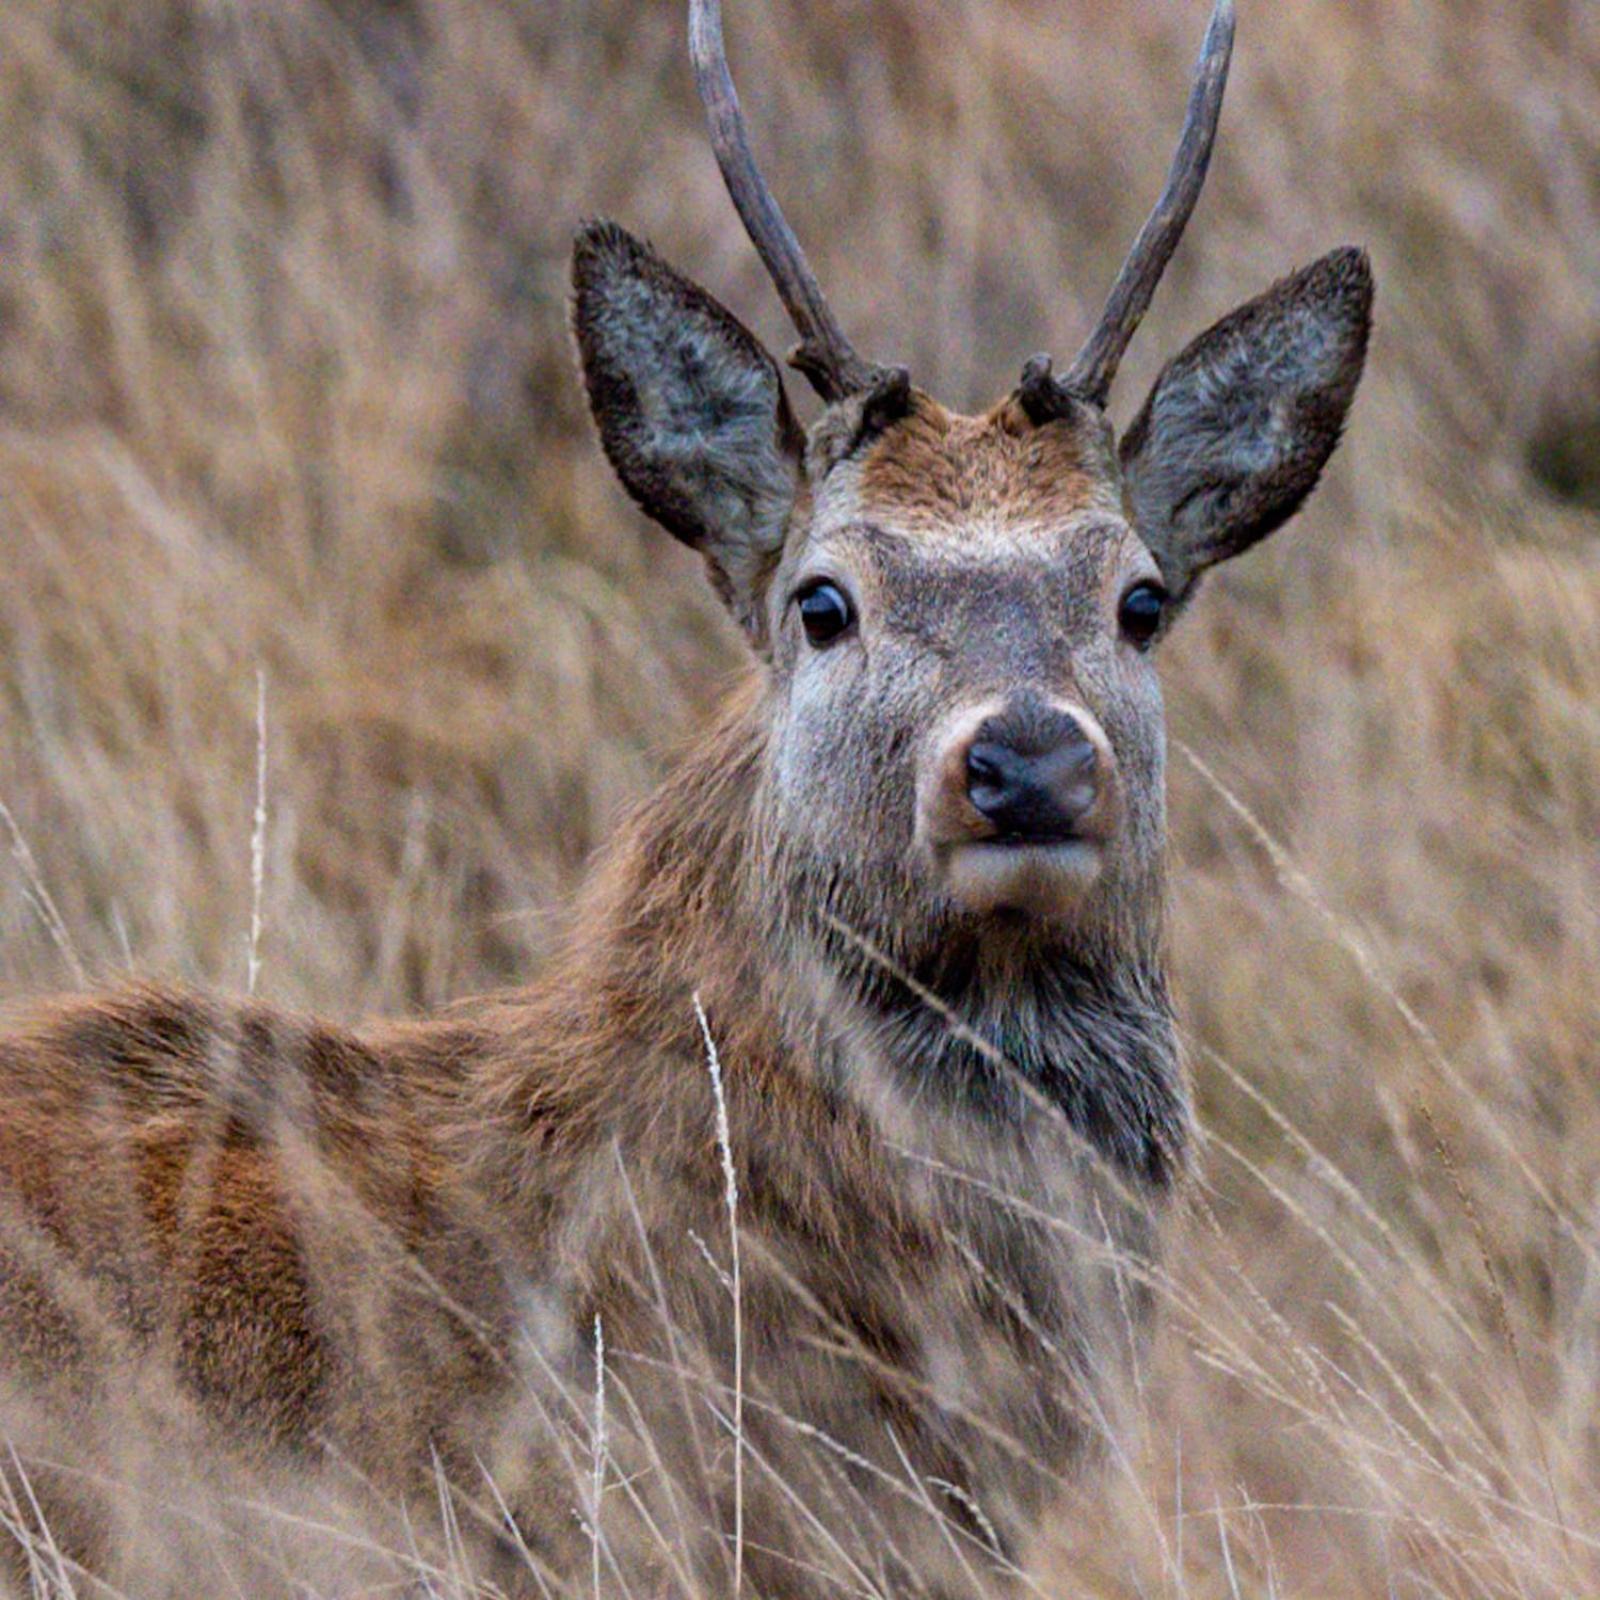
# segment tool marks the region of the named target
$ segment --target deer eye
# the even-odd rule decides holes
[[[824,648],[845,634],[854,622],[854,611],[847,595],[832,581],[818,580],[805,586],[796,596],[796,602],[808,641],[816,648]]]
[[[1137,583],[1125,593],[1119,605],[1118,621],[1123,633],[1135,647],[1142,650],[1147,647],[1159,629],[1169,597],[1164,588],[1151,580]]]

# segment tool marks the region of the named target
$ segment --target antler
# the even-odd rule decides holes
[[[1017,396],[1036,423],[1066,413],[1073,399],[1104,407],[1122,357],[1149,306],[1155,290],[1189,220],[1205,180],[1225,90],[1234,34],[1233,0],[1216,0],[1195,70],[1183,128],[1163,192],[1117,276],[1098,323],[1062,379],[1053,378],[1049,356],[1035,356],[1026,364]]]
[[[900,376],[900,369],[886,369],[863,359],[855,352],[834,317],[798,241],[762,177],[750,149],[741,108],[727,64],[719,0],[689,0],[689,44],[697,88],[707,114],[712,146],[732,201],[802,340],[787,359],[829,403],[876,388]]]

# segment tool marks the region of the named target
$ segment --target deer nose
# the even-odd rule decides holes
[[[1027,708],[991,715],[978,728],[966,756],[966,790],[972,806],[996,831],[998,838],[1020,841],[1058,840],[1072,837],[1078,824],[1094,809],[1099,794],[1098,759],[1094,744],[1074,717],[1056,708]]]

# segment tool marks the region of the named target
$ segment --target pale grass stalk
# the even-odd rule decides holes
[[[1172,1273],[1155,1261],[1085,1229],[980,1176],[949,1163],[898,1144],[888,1143],[886,1147],[903,1159],[922,1166],[962,1184],[1006,1207],[1014,1214],[1072,1241],[1085,1251],[1084,1262],[1111,1265],[1128,1273],[1133,1281],[1163,1297],[1163,1302],[1198,1315],[1198,1307]]]
[[[1267,855],[1281,885],[1307,905],[1354,962],[1364,978],[1391,1004],[1417,1042],[1431,1066],[1461,1097],[1538,1198],[1596,1270],[1600,1272],[1600,1249],[1556,1198],[1549,1186],[1541,1179],[1505,1128],[1447,1055],[1437,1036],[1383,971],[1366,941],[1330,906],[1309,877],[1265,825],[1196,752],[1181,741],[1174,741],[1175,747],[1232,812]]]
[[[864,1345],[857,1331],[842,1323],[774,1252],[762,1252],[762,1263],[782,1287],[833,1336],[831,1340],[818,1334],[807,1340],[812,1348],[838,1359],[851,1361],[862,1371],[877,1376],[890,1390],[938,1407],[967,1425],[1013,1459],[1066,1489],[1074,1482],[1067,1474],[1047,1466],[1012,1434],[968,1406],[959,1404],[935,1385],[879,1357]],[[1084,1414],[1091,1424],[1099,1420],[1092,1411]],[[1098,1242],[1091,1236],[1083,1236],[1091,1246]]]
[[[1215,1511],[1220,1543],[1229,1585],[1229,1591],[1235,1600],[1239,1600],[1240,1592],[1227,1531],[1226,1518],[1219,1495],[1215,1505]]]
[[[737,1180],[731,1150],[731,1135],[720,1059],[698,991],[691,998],[703,1037],[716,1110],[716,1131],[724,1178],[730,1240],[730,1292],[732,1303],[734,1358],[733,1427],[734,1443],[734,1593],[736,1600],[741,1591],[744,1547],[743,1402],[743,1360],[742,1309]]]
[[[731,1275],[717,1260],[709,1245],[696,1230],[691,1229],[687,1231],[689,1238],[715,1277],[731,1295],[733,1280]]]
[[[526,1569],[537,1584],[542,1600],[555,1600],[540,1560],[528,1546],[521,1530],[495,1480],[483,1462],[479,1459],[476,1463],[494,1501],[505,1529],[515,1544]]]
[[[888,1600],[883,1592],[870,1576],[849,1554],[798,1492],[772,1463],[768,1462],[758,1449],[747,1441],[742,1441],[745,1449],[758,1467],[766,1473],[774,1485],[803,1520],[843,1563],[868,1600]]]
[[[267,756],[266,677],[264,669],[258,668],[256,674],[256,794],[251,841],[251,868],[252,900],[247,955],[247,993],[254,996],[260,971],[260,946],[263,917],[267,819]]]
[[[1463,1470],[1451,1462],[1443,1453],[1430,1451],[1414,1430],[1407,1428],[1395,1412],[1384,1404],[1384,1397],[1352,1370],[1336,1361],[1328,1352],[1319,1349],[1316,1354],[1333,1378],[1354,1401],[1379,1424],[1385,1437],[1401,1450],[1401,1460],[1407,1451],[1435,1473],[1458,1478],[1464,1477]],[[1359,1432],[1342,1407],[1337,1407],[1340,1425],[1359,1437]],[[1341,1318],[1337,1307],[1330,1303],[1325,1309],[1345,1326],[1350,1326],[1349,1319]]]
[[[905,1478],[914,1500],[934,1522],[944,1543],[954,1557],[970,1584],[974,1595],[982,1595],[985,1587],[953,1532],[950,1517],[934,1503],[928,1491],[928,1486],[918,1475],[898,1436],[892,1426],[886,1426],[886,1433],[905,1473]]]
[[[1560,1523],[1524,1500],[1515,1500],[1485,1485],[1464,1483],[1460,1476],[1378,1439],[1367,1437],[1298,1399],[1235,1346],[1225,1349],[1202,1345],[1189,1336],[1194,1359],[1278,1405],[1320,1436],[1379,1491],[1389,1484],[1377,1476],[1377,1463],[1399,1469],[1412,1468],[1418,1476],[1504,1513],[1520,1526],[1555,1534],[1600,1555],[1600,1535]],[[1446,1529],[1438,1522],[1414,1511],[1410,1518],[1446,1543]]]
[[[113,901],[110,908],[110,913],[113,929],[116,936],[124,967],[131,972],[136,964],[123,910],[119,902]]]
[[[1207,1142],[1240,1166],[1283,1210],[1322,1246],[1328,1258],[1342,1266],[1370,1304],[1382,1310],[1404,1330],[1403,1318],[1389,1306],[1379,1285],[1375,1284],[1327,1226],[1320,1222],[1260,1165],[1230,1140],[1213,1130]],[[1448,1320],[1468,1343],[1478,1358],[1487,1360],[1490,1352],[1463,1317],[1453,1311]],[[1225,1237],[1225,1231],[1213,1216],[1211,1223],[1219,1238]],[[1442,1393],[1454,1395],[1441,1375],[1437,1380]],[[1249,1292],[1259,1302],[1263,1297],[1252,1287]]]
[[[602,1318],[597,1314],[594,1321],[594,1358],[595,1380],[593,1421],[591,1435],[592,1457],[590,1525],[592,1556],[591,1580],[593,1600],[601,1600],[601,1502],[604,1489],[605,1437],[605,1348]]]
[[[551,1443],[560,1455],[560,1466],[568,1481],[576,1485],[581,1479],[585,1470],[577,1459],[575,1447],[578,1425],[586,1420],[582,1405],[552,1364],[539,1338],[524,1328],[516,1346],[517,1353],[531,1361],[545,1381],[544,1385],[523,1382],[522,1395],[534,1408]],[[546,1402],[547,1394],[562,1406],[571,1430],[560,1421]],[[582,1512],[575,1508],[575,1515],[582,1517]]]
[[[1359,1458],[1364,1448],[1396,1466],[1413,1465],[1446,1486],[1464,1489],[1457,1475],[1430,1461],[1416,1462],[1406,1453],[1362,1435],[1342,1416],[1308,1404],[1283,1385],[1216,1321],[1196,1308],[1192,1313],[1197,1325],[1185,1333],[1195,1359],[1222,1372],[1293,1414],[1328,1438],[1331,1444],[1350,1453],[1353,1464],[1365,1467]],[[1244,1286],[1253,1307],[1260,1307],[1261,1297],[1236,1263],[1230,1276],[1234,1288]],[[1541,1521],[1528,1505],[1492,1497],[1505,1508]],[[1231,1309],[1236,1299],[1219,1281],[1211,1279],[1212,1286]],[[1247,1334],[1259,1340],[1262,1331],[1253,1313],[1246,1323]],[[1274,1354],[1283,1354],[1276,1341],[1270,1346]],[[1294,1369],[1303,1377],[1303,1365],[1295,1360]],[[1215,1341],[1209,1346],[1201,1341],[1204,1335]],[[1319,1386],[1319,1397],[1325,1401],[1325,1387]]]
[[[77,953],[65,922],[47,888],[37,862],[13,814],[4,801],[0,799],[0,820],[4,821],[11,838],[12,854],[23,874],[26,896],[80,986],[87,986],[87,972]]]
[[[415,1553],[409,1554],[349,1526],[306,1515],[249,1495],[226,1495],[224,1504],[284,1527],[322,1538],[356,1552],[391,1559],[408,1568],[418,1582],[434,1585],[446,1581],[450,1575]],[[227,1536],[229,1531],[212,1513],[198,1509],[196,1500],[154,1493],[122,1479],[45,1456],[29,1455],[32,1465],[84,1483],[102,1492],[130,1497],[149,1513],[176,1518],[212,1537]],[[130,1600],[103,1580],[78,1568],[96,1587],[96,1592],[109,1594],[113,1600]],[[254,1552],[271,1558],[266,1544],[253,1545]],[[409,1527],[405,1503],[396,1506]],[[278,1563],[281,1574],[287,1578],[289,1572]],[[0,1474],[0,1488],[7,1482]]]
[[[1538,1198],[1596,1266],[1596,1249],[1534,1171],[1511,1137],[1450,1060],[1438,1038],[1379,966],[1370,948],[1327,903],[1312,880],[1246,804],[1228,788],[1196,752],[1180,741],[1177,748],[1266,851],[1280,882],[1315,911],[1366,978],[1395,1008],[1437,1072],[1477,1111],[1486,1129],[1511,1159]],[[1480,1218],[1449,1147],[1426,1099],[1417,1091],[1413,1101],[1427,1125],[1441,1164],[1471,1227],[1534,1439],[1568,1567],[1573,1563],[1567,1519],[1550,1464],[1545,1431],[1529,1387],[1509,1311]]]
[[[797,1436],[806,1439],[908,1503],[921,1505],[922,1501],[897,1478],[818,1427],[777,1406],[752,1396],[749,1404]],[[747,1440],[745,1453],[773,1477],[796,1509],[859,1575],[860,1569],[839,1547],[817,1515]],[[975,1545],[1002,1565],[1004,1573],[1041,1600],[1047,1600],[1046,1591],[1024,1570],[1004,1555],[1003,1550],[984,1547],[974,1536],[966,1535]],[[663,1371],[671,1370],[668,1363],[638,1353],[632,1357],[639,1364]],[[721,1426],[731,1428],[730,1420],[709,1396],[706,1407]],[[863,1575],[862,1580],[873,1595],[879,1593]],[[934,1480],[937,1487],[947,1487]]]
[[[1005,1562],[1004,1547],[997,1530],[975,1497],[960,1485],[940,1477],[932,1476],[927,1479],[928,1486],[939,1490],[965,1509],[978,1525],[982,1535],[990,1547],[990,1552],[998,1561]]]
[[[1471,1497],[1488,1527],[1488,1507],[1511,1512],[1538,1525],[1556,1526],[1538,1514],[1526,1499],[1515,1502],[1493,1493],[1485,1484],[1464,1482],[1460,1471],[1433,1461],[1422,1451],[1420,1461],[1412,1453],[1366,1435],[1353,1425],[1336,1406],[1328,1410],[1325,1386],[1316,1385],[1322,1410],[1299,1399],[1214,1322],[1201,1316],[1198,1328],[1216,1341],[1215,1347],[1204,1346],[1192,1332],[1189,1337],[1195,1359],[1226,1374],[1292,1413],[1323,1435],[1334,1448],[1382,1493],[1387,1481],[1379,1477],[1368,1456],[1374,1456],[1393,1469],[1412,1467],[1444,1487]],[[1258,1310],[1265,1302],[1236,1261],[1230,1277]],[[1234,1303],[1232,1295],[1213,1279],[1214,1285],[1229,1306]],[[1252,1316],[1247,1324],[1252,1335],[1259,1335],[1258,1319]],[[1303,1375],[1303,1363],[1290,1356],[1296,1371]],[[1272,1344],[1274,1353],[1285,1354],[1279,1343]],[[1443,1393],[1454,1401],[1453,1392],[1446,1388]],[[1392,1430],[1395,1421],[1385,1413]],[[1221,1232],[1214,1218],[1211,1225]]]
[[[1099,1196],[1095,1197],[1095,1212],[1104,1238],[1107,1256],[1110,1261],[1129,1354],[1130,1370],[1141,1414],[1146,1408],[1146,1395],[1138,1346],[1139,1335],[1128,1294],[1127,1285],[1119,1250],[1115,1242]]]
[[[445,1548],[445,1557],[452,1586],[456,1594],[463,1595],[469,1592],[470,1573],[451,1487],[437,1448],[430,1447],[436,1494]]]
[[[1476,1339],[1460,1310],[1447,1299],[1415,1247],[1406,1243],[1361,1192],[1353,1180],[1268,1097],[1212,1047],[1200,1043],[1197,1051],[1268,1117],[1281,1134],[1356,1211],[1392,1253],[1394,1261],[1425,1294],[1435,1309],[1472,1342]],[[1393,1316],[1386,1296],[1373,1300],[1376,1306]],[[1273,1196],[1288,1208],[1293,1209],[1286,1194],[1276,1191]],[[1373,1285],[1362,1283],[1370,1296],[1376,1293]],[[1411,1331],[1396,1318],[1402,1332]],[[1229,1146],[1229,1154],[1241,1154]],[[1218,1136],[1207,1134],[1214,1143]]]
[[[389,1559],[409,1570],[417,1582],[433,1586],[447,1581],[450,1576],[445,1570],[423,1557],[411,1527],[409,1513],[403,1502],[398,1506],[409,1534],[409,1549],[400,1549],[353,1528],[293,1511],[264,1500],[249,1498],[233,1498],[228,1503],[287,1529],[293,1529],[323,1538],[357,1552]],[[216,1526],[215,1520],[201,1516],[182,1503],[152,1499],[151,1503],[165,1513],[179,1517],[208,1531]],[[266,1545],[259,1543],[253,1547],[258,1553],[267,1554]]]
[[[28,1586],[31,1594],[37,1595],[43,1592],[45,1582],[36,1545],[37,1537],[28,1524],[18,1498],[9,1473],[0,1472],[0,1533],[7,1535],[24,1555],[28,1571]],[[7,1448],[14,1462],[16,1458],[15,1448],[8,1439]]]
[[[1261,1511],[1249,1503],[1242,1485],[1236,1488],[1241,1498],[1240,1510],[1250,1521],[1257,1533],[1261,1554],[1260,1561],[1265,1570],[1267,1600],[1278,1600],[1280,1589],[1270,1532]]]
[[[1136,1192],[1098,1146],[1073,1125],[1067,1114],[1002,1052],[961,1018],[943,999],[903,968],[873,942],[830,911],[824,910],[823,919],[833,930],[851,942],[869,960],[903,986],[944,1023],[953,1038],[960,1040],[1007,1077],[1009,1082],[1032,1108],[1041,1113],[1074,1149],[1094,1164],[1098,1180],[1135,1214],[1148,1211],[1149,1198]]]
[[[227,1549],[218,1534],[208,1531],[205,1536],[210,1555],[225,1579],[228,1589],[236,1600],[250,1600],[233,1563],[229,1560]]]
[[[1183,1492],[1184,1484],[1181,1422],[1174,1430],[1174,1560],[1176,1579],[1181,1591],[1184,1586],[1184,1509]]]
[[[680,1331],[674,1323],[658,1259],[646,1229],[636,1193],[618,1142],[614,1137],[612,1147],[614,1160],[649,1276],[653,1293],[675,1372],[684,1423],[688,1430],[700,1483],[703,1489],[711,1482],[704,1450],[698,1410],[692,1402],[680,1340]],[[663,1480],[667,1485],[681,1526],[686,1525],[669,1475],[663,1474]],[[703,1240],[697,1242],[704,1251]]]
[[[1418,1094],[1416,1104],[1427,1125],[1440,1160],[1469,1223],[1496,1310],[1533,1436],[1551,1505],[1562,1534],[1563,1553],[1569,1569],[1576,1577],[1566,1515],[1552,1468],[1543,1422],[1533,1400],[1515,1329],[1480,1214],[1459,1171],[1452,1152],[1426,1101]]]
[[[672,1475],[661,1456],[655,1435],[647,1426],[643,1412],[617,1367],[613,1365],[607,1375],[607,1386],[613,1406],[619,1397],[637,1436],[649,1450],[651,1459],[647,1469],[630,1473],[619,1471],[613,1491],[621,1491],[673,1569],[685,1596],[695,1594],[696,1585],[682,1553],[669,1537],[636,1487],[636,1480],[650,1474],[664,1487],[680,1530],[687,1526],[672,1480]]]
[[[66,1564],[14,1444],[8,1439],[7,1449],[14,1471],[28,1502],[37,1535],[27,1532],[27,1520],[10,1487],[8,1474],[7,1495],[16,1516],[18,1528],[26,1537],[30,1572],[35,1583],[39,1582],[39,1566],[37,1547],[42,1546],[53,1572],[58,1594],[65,1600],[75,1600],[76,1592],[66,1568]]]
[[[895,1392],[913,1395],[940,1408],[968,1425],[1015,1459],[1066,1487],[1070,1480],[1061,1473],[1052,1471],[1027,1450],[1013,1435],[970,1408],[954,1402],[931,1383],[899,1367],[868,1349],[857,1331],[832,1314],[794,1271],[788,1269],[775,1252],[763,1252],[763,1264],[782,1288],[825,1327],[832,1340],[816,1334],[807,1341],[812,1348],[838,1359],[851,1361],[863,1372],[874,1374]]]
[[[1419,1397],[1394,1362],[1377,1344],[1356,1319],[1335,1302],[1328,1301],[1325,1307],[1346,1335],[1382,1376],[1415,1421],[1417,1430],[1406,1430],[1386,1407],[1384,1413],[1391,1425],[1406,1437],[1415,1437],[1417,1451],[1444,1471],[1452,1470],[1451,1456],[1459,1449],[1470,1449],[1484,1456],[1486,1464],[1490,1463],[1484,1441],[1470,1434],[1454,1441],[1446,1437],[1441,1422],[1429,1416]],[[1431,1436],[1435,1447],[1429,1450],[1417,1429]],[[1376,1409],[1379,1403],[1375,1396],[1371,1402]]]

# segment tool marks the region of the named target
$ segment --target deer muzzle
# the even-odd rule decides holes
[[[980,914],[1004,912],[1043,917],[1068,916],[1099,876],[1115,825],[1117,784],[1114,754],[1097,720],[1082,706],[1025,693],[967,709],[939,725],[928,744],[918,785],[916,847],[948,893],[965,909]]]

